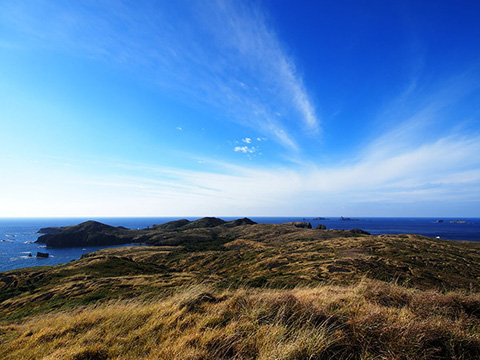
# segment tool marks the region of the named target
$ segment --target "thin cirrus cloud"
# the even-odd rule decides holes
[[[259,7],[234,1],[175,1],[130,3],[111,1],[62,2],[35,0],[24,2],[4,0],[0,14],[1,24],[26,34],[25,44],[45,47],[115,65],[155,84],[166,93],[172,93],[210,111],[218,112],[218,117],[251,128],[237,136],[240,141],[233,143],[228,139],[229,151],[247,157],[259,156],[267,138],[281,144],[294,159],[297,149],[303,162],[289,162],[290,168],[281,167],[272,159],[262,162],[264,168],[258,168],[254,161],[247,167],[234,166],[226,157],[222,160],[190,158],[200,165],[189,170],[162,168],[158,166],[132,166],[109,172],[115,166],[104,163],[57,169],[53,165],[48,176],[36,176],[34,182],[9,181],[7,177],[0,179],[3,188],[9,188],[12,195],[2,194],[3,211],[17,207],[19,216],[25,208],[32,209],[31,217],[65,215],[64,209],[73,208],[68,215],[85,216],[131,215],[245,215],[299,215],[324,211],[341,216],[340,204],[363,204],[361,216],[384,216],[368,204],[410,204],[424,206],[433,204],[444,214],[449,214],[449,203],[480,204],[480,134],[471,131],[468,122],[479,122],[472,111],[473,120],[464,119],[461,114],[470,113],[462,107],[479,88],[477,69],[430,87],[419,70],[401,94],[381,111],[369,134],[354,144],[354,151],[338,156],[338,163],[322,164],[317,152],[299,152],[314,141],[305,134],[320,133],[320,120],[294,60],[286,51]],[[188,133],[191,127],[189,123],[170,123],[171,128]],[[31,179],[31,168],[12,172],[22,179]],[[337,148],[323,150],[333,159]],[[37,198],[38,210],[31,206],[31,198]],[[38,168],[38,173],[47,172],[47,165]],[[0,42],[0,47],[9,47],[9,42]],[[21,48],[21,43],[15,43],[15,49]]]
[[[295,168],[266,169],[246,168],[218,162],[219,172],[192,171],[174,172],[175,182],[189,185],[189,189],[200,202],[214,194],[218,205],[227,208],[232,201],[248,213],[275,209],[286,215],[289,211],[300,213],[307,210],[312,199],[316,199],[317,210],[324,207],[332,210],[332,203],[337,202],[371,204],[375,203],[394,204],[407,204],[423,206],[428,202],[444,213],[449,211],[449,202],[479,203],[480,171],[480,160],[476,154],[480,154],[480,134],[463,129],[460,116],[453,124],[447,120],[455,116],[462,100],[465,95],[476,91],[477,87],[467,84],[461,87],[456,82],[454,86],[441,86],[440,90],[423,97],[416,109],[407,101],[402,105],[413,109],[406,114],[399,114],[395,120],[396,126],[392,126],[386,131],[370,141],[355,155],[339,164],[324,166],[312,164]],[[244,137],[242,144],[235,147],[235,151],[246,152],[253,139]],[[373,216],[383,215],[377,211],[369,214]],[[418,137],[422,134],[430,134],[425,137]],[[449,95],[449,102],[445,98],[445,94]],[[469,211],[467,204],[464,211]]]
[[[334,209],[335,202],[354,202],[367,204],[375,202],[404,203],[416,204],[418,200],[435,202],[446,199],[455,200],[480,201],[478,197],[472,197],[480,183],[480,172],[471,169],[479,166],[479,160],[470,154],[480,153],[480,137],[474,137],[469,139],[448,137],[430,144],[372,161],[367,158],[347,165],[319,168],[285,169],[256,169],[217,164],[224,172],[188,171],[174,170],[162,173],[171,183],[182,184],[182,189],[178,188],[173,192],[147,178],[137,179],[133,183],[148,183],[149,196],[159,197],[164,201],[174,203],[180,213],[186,213],[188,208],[202,209],[201,213],[217,212],[234,216],[242,213],[257,214],[275,211],[279,216],[292,212],[300,214],[311,207],[313,198],[315,202],[314,209]],[[209,208],[208,201],[214,195],[216,200],[215,207]],[[155,172],[153,178],[158,179],[159,172]],[[370,213],[377,216],[382,214]]]
[[[3,6],[2,22],[9,24],[43,42],[45,46],[59,46],[65,50],[114,63],[155,81],[161,88],[189,96],[192,101],[212,107],[232,121],[259,131],[290,150],[300,150],[299,139],[303,135],[319,132],[320,122],[313,104],[293,59],[287,55],[273,28],[269,26],[261,10],[253,4],[248,5],[233,1],[214,1],[164,2],[154,7],[146,2],[133,5],[115,2],[72,2],[68,4],[41,0],[34,0],[27,2],[7,1]]]
[[[459,142],[475,135],[466,131],[462,127],[467,125],[472,119],[462,117],[461,112],[464,99],[478,92],[480,88],[478,81],[479,77],[479,67],[473,67],[469,71],[438,81],[432,89],[422,91],[413,87],[409,87],[408,93],[403,93],[392,101],[390,105],[380,114],[378,122],[387,124],[382,133],[376,135],[363,149],[362,156],[372,158],[384,156],[393,156],[398,152],[428,144],[453,135],[458,135]]]
[[[480,162],[473,154],[480,153],[480,137],[463,138],[451,136],[432,143],[373,160],[366,158],[347,165],[318,168],[294,170],[290,169],[271,170],[235,169],[229,176],[210,173],[183,173],[178,180],[201,187],[209,186],[210,191],[215,190],[216,199],[227,208],[229,203],[242,204],[242,208],[250,213],[268,208],[274,208],[285,215],[289,210],[298,213],[307,210],[312,199],[316,199],[316,209],[333,208],[331,202],[358,202],[366,204],[376,202],[387,202],[397,204],[407,203],[416,204],[419,200],[436,203],[446,201],[462,200],[479,202],[480,198],[471,195],[477,194],[480,181],[480,174],[476,169],[480,166]],[[201,197],[209,195],[200,189],[196,194]],[[443,203],[442,211],[448,212],[448,203]],[[381,213],[370,213],[377,216]]]
[[[348,164],[325,167],[316,167],[295,169],[279,168],[259,169],[206,160],[212,171],[185,170],[134,164],[96,163],[85,166],[66,169],[52,168],[54,184],[50,173],[38,176],[32,181],[28,175],[32,170],[26,168],[17,175],[22,181],[10,186],[12,199],[5,193],[4,203],[13,205],[9,209],[10,217],[18,206],[18,215],[24,214],[22,206],[32,201],[27,193],[22,199],[23,189],[32,185],[39,189],[36,194],[42,207],[29,206],[30,216],[61,216],[67,204],[77,204],[68,216],[109,216],[113,212],[119,216],[134,213],[144,216],[166,216],[177,215],[202,216],[209,214],[221,216],[260,215],[267,213],[280,216],[294,213],[298,215],[314,212],[328,211],[330,215],[342,215],[339,204],[362,204],[362,216],[382,216],[377,210],[368,208],[373,204],[387,204],[399,206],[434,206],[434,210],[447,215],[457,216],[450,212],[450,204],[462,201],[464,208],[464,214],[468,214],[468,204],[479,204],[478,189],[480,185],[480,160],[474,154],[480,153],[480,135],[467,137],[453,134],[428,144],[394,153],[386,150],[381,157],[357,159]],[[121,168],[121,172],[113,172],[108,169]]]

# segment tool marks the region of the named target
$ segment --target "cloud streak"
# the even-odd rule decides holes
[[[9,167],[20,180],[0,179],[0,185],[14,195],[2,194],[0,215],[60,216],[159,215],[305,215],[328,211],[327,215],[342,215],[343,210],[363,206],[356,216],[381,215],[381,206],[432,206],[447,215],[450,202],[465,205],[465,215],[471,203],[480,205],[480,137],[477,126],[468,126],[468,121],[477,123],[475,104],[465,108],[470,120],[461,118],[462,105],[471,102],[479,87],[477,68],[441,83],[427,84],[420,71],[415,73],[406,89],[383,110],[375,121],[366,120],[367,135],[353,136],[345,151],[330,137],[332,149],[317,147],[315,140],[305,135],[322,132],[315,104],[304,83],[293,57],[288,54],[262,10],[255,5],[234,1],[175,1],[130,3],[113,1],[64,2],[33,0],[26,2],[5,0],[0,13],[1,24],[22,31],[26,46],[34,45],[94,59],[132,73],[140,79],[153,82],[164,95],[183,99],[206,111],[209,118],[236,123],[248,127],[248,131],[231,131],[238,140],[222,139],[221,128],[213,136],[218,153],[208,159],[181,155],[176,168],[149,166],[84,163],[82,167],[71,166],[66,170],[56,165],[38,167],[35,182],[30,181],[32,170]],[[187,139],[196,131],[188,119],[178,119],[168,125],[172,131]],[[230,163],[256,157],[264,168],[255,167],[255,162],[243,167]],[[158,156],[158,163],[173,154],[176,150],[169,149]],[[279,154],[269,140],[281,144],[288,154]],[[394,216],[408,212],[391,210],[387,215]],[[154,157],[130,156],[140,162]],[[346,119],[344,131],[356,120]],[[1,42],[0,47],[9,48],[9,42]],[[74,209],[77,213],[65,213],[63,209]]]
[[[413,212],[416,208],[429,206],[445,216],[470,216],[480,202],[480,160],[474,154],[480,153],[480,136],[461,137],[452,135],[412,149],[374,159],[366,158],[339,166],[292,169],[281,168],[257,169],[210,162],[210,166],[216,167],[217,171],[186,170],[134,165],[120,165],[122,171],[115,175],[105,167],[116,168],[118,164],[95,163],[88,173],[77,169],[56,169],[53,174],[37,177],[34,182],[20,182],[11,190],[15,197],[11,199],[5,198],[2,208],[11,210],[20,204],[27,203],[29,199],[22,199],[20,194],[36,193],[42,204],[41,213],[29,215],[59,216],[67,204],[78,204],[74,211],[85,211],[68,215],[109,216],[114,209],[118,216],[131,214],[165,216],[179,215],[203,216],[207,214],[227,216],[295,215],[299,216],[320,213],[328,215],[341,215],[343,211],[353,211],[356,203],[361,205],[362,216],[385,216],[377,209],[383,206],[410,206]],[[462,203],[464,213],[450,213],[451,204]],[[19,171],[19,178],[29,179],[27,175]],[[52,176],[61,179],[52,184]]]
[[[33,0],[26,3],[6,1],[1,20],[44,42],[42,46],[52,46],[109,62],[114,62],[155,82],[165,90],[190,95],[191,101],[212,106],[223,116],[232,121],[254,129],[275,140],[290,150],[299,150],[298,139],[305,132],[319,132],[320,124],[313,103],[294,62],[287,54],[274,30],[267,22],[260,8],[253,5],[234,1],[215,1],[163,2],[156,7],[146,1],[132,6],[117,2],[90,2],[62,3],[38,0]]]

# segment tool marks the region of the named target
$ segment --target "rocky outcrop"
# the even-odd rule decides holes
[[[326,226],[322,224],[318,224],[320,225],[317,225],[316,229],[322,230],[326,230]]]
[[[38,252],[37,253],[36,257],[39,258],[48,258],[49,256],[49,254],[48,253]]]
[[[288,222],[284,224],[287,225],[292,225],[298,228],[304,228],[311,229],[312,227],[311,223],[307,222],[302,222],[296,221],[298,222]]]

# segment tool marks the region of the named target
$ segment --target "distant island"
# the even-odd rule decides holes
[[[465,224],[468,222],[464,220],[452,220],[450,221],[449,222],[449,223],[454,224]],[[444,223],[444,220],[440,219],[439,219],[434,222],[438,223]]]
[[[360,221],[360,219],[351,218],[347,217],[340,216],[339,220],[342,221]]]

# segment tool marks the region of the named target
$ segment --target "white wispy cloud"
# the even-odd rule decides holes
[[[190,101],[211,106],[219,111],[223,117],[260,131],[289,149],[298,151],[299,122],[306,132],[319,131],[320,124],[314,105],[292,58],[288,56],[273,27],[268,24],[260,8],[254,4],[235,1],[190,1],[151,3],[142,1],[134,5],[118,2],[84,2],[66,3],[50,1],[34,0],[25,3],[7,0],[3,5],[0,21],[28,33],[38,41],[43,41],[43,46],[50,46],[116,64],[138,73],[168,90],[190,96]]]
[[[241,146],[236,146],[234,149],[235,152],[252,153],[254,153],[256,151],[255,147]]]
[[[108,216],[151,215],[162,216],[186,215],[199,216],[210,214],[221,216],[253,215],[296,215],[322,213],[342,215],[345,209],[354,209],[355,204],[361,205],[361,215],[387,215],[394,216],[410,205],[412,210],[428,207],[442,216],[463,216],[474,213],[472,209],[480,204],[480,159],[475,155],[480,153],[480,135],[452,135],[409,149],[395,152],[385,151],[381,157],[356,159],[349,164],[335,165],[324,167],[315,166],[292,169],[277,167],[266,168],[244,167],[202,158],[202,167],[209,170],[189,170],[137,164],[110,163],[102,161],[80,165],[78,161],[69,168],[56,166],[64,159],[57,159],[50,164],[28,164],[15,170],[18,180],[14,184],[5,177],[0,179],[0,186],[11,189],[3,195],[0,216]],[[385,214],[378,211],[384,206],[390,206],[390,212]],[[36,174],[34,181],[30,175],[33,170]],[[453,204],[457,204],[460,208],[451,209]]]
[[[393,99],[391,103],[379,114],[374,126],[380,129],[380,133],[373,131],[372,138],[369,138],[360,156],[372,158],[386,156],[417,147],[430,143],[453,134],[460,136],[471,135],[462,128],[462,124],[473,120],[462,117],[459,112],[462,108],[462,101],[470,95],[480,89],[478,71],[470,70],[460,74],[440,79],[429,87],[425,86],[421,89],[415,89],[416,85],[409,85],[407,89]],[[416,83],[419,79],[413,78],[410,83]]]
[[[305,161],[289,169],[273,165],[264,168],[242,167],[209,159],[200,159],[202,171],[134,165],[122,166],[120,171],[107,172],[109,165],[104,163],[65,167],[38,165],[38,169],[9,167],[19,180],[13,182],[7,177],[0,178],[0,186],[10,191],[1,198],[0,216],[62,216],[85,215],[91,216],[126,215],[266,215],[292,215],[325,210],[333,212],[353,204],[383,204],[422,206],[435,205],[435,209],[447,213],[451,204],[480,203],[480,134],[460,128],[464,120],[456,112],[462,99],[479,87],[478,77],[467,73],[450,79],[430,93],[417,73],[403,92],[378,117],[378,130],[339,164],[322,165]],[[257,6],[231,1],[160,2],[161,7],[153,9],[154,3],[140,2],[133,6],[120,2],[64,2],[33,0],[26,2],[4,0],[0,14],[1,24],[19,29],[46,46],[116,64],[176,94],[186,95],[198,106],[210,105],[225,118],[250,127],[258,133],[238,141],[232,151],[251,156],[258,153],[255,141],[275,140],[290,150],[299,150],[302,145],[299,139],[305,132],[320,132],[320,123],[314,105],[293,59],[286,54],[278,37]],[[472,121],[479,123],[474,112]]]

